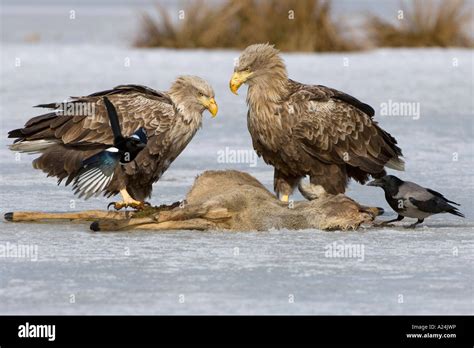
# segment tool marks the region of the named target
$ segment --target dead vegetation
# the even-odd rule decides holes
[[[473,42],[468,29],[472,19],[472,11],[467,8],[464,0],[439,1],[437,0],[415,0],[410,2],[411,6],[407,6],[406,3],[402,3],[401,10],[395,23],[387,21],[375,16],[371,16],[367,23],[367,28],[370,37],[376,46],[381,47],[472,47]]]
[[[437,0],[427,0],[401,1],[400,8],[403,13],[403,19],[398,18],[399,12],[393,14],[393,22],[370,14],[362,29],[368,39],[363,41],[354,39],[354,28],[349,27],[342,18],[334,18],[331,6],[331,0],[224,0],[220,2],[192,0],[178,13],[170,13],[161,4],[157,5],[157,15],[143,14],[142,27],[135,43],[136,47],[195,48],[234,48],[241,49],[253,43],[270,42],[283,51],[299,51],[314,52],[359,50],[369,47],[472,47],[473,42],[470,30],[472,8],[467,7],[464,0],[441,1]]]
[[[342,34],[346,31],[331,17],[331,1],[324,0],[225,0],[222,4],[215,6],[215,2],[208,2],[201,0],[197,0],[189,3],[174,19],[161,5],[157,6],[158,20],[147,14],[143,14],[143,23],[141,33],[135,44],[139,47],[198,48],[244,48],[249,45],[258,42],[271,42],[284,51],[344,51],[353,50],[359,48],[346,36]]]

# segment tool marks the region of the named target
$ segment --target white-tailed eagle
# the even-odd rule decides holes
[[[235,67],[229,86],[234,94],[243,83],[248,85],[247,101],[249,108],[247,120],[254,148],[267,164],[274,166],[274,189],[281,199],[286,201],[303,176],[309,175],[311,184],[322,186],[326,192],[333,194],[344,193],[349,180],[353,178],[363,184],[371,177],[381,177],[385,175],[384,166],[403,171],[404,165],[401,149],[396,145],[397,141],[387,132],[380,128],[374,118],[374,109],[368,105],[349,95],[334,89],[319,85],[307,85],[289,79],[285,65],[277,50],[269,44],[256,44],[248,47],[242,52]]]
[[[212,87],[203,79],[193,76],[183,76],[178,78],[167,92],[160,92],[140,85],[124,85],[83,97],[73,97],[70,102],[38,105],[42,107],[55,109],[55,111],[32,118],[21,128],[9,132],[9,138],[17,138],[10,148],[15,151],[42,154],[33,161],[33,166],[58,179],[58,184],[66,179],[66,185],[73,183],[75,191],[86,198],[103,193],[109,197],[121,193],[123,200],[114,204],[117,209],[130,206],[136,208],[143,207],[144,200],[151,195],[153,183],[157,181],[189,143],[202,123],[202,114],[207,108],[214,117],[218,111]],[[130,145],[133,157],[130,161],[123,161],[123,150],[118,157],[112,153],[119,151],[120,144],[125,147]],[[115,135],[109,121],[110,111],[115,112],[119,122],[115,127]],[[105,107],[104,102],[109,102],[109,107]],[[119,159],[121,164],[115,165]]]

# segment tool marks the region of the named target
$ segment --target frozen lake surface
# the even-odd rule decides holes
[[[383,127],[398,139],[406,158],[406,172],[397,175],[441,192],[460,204],[466,220],[446,214],[428,218],[424,226],[413,231],[402,228],[368,229],[356,232],[280,231],[241,233],[180,231],[173,232],[93,233],[84,225],[11,224],[1,221],[0,246],[32,245],[37,248],[37,261],[18,257],[0,257],[0,314],[208,314],[212,313],[229,314],[473,314],[473,308],[473,149],[473,50],[385,50],[348,54],[288,54],[284,56],[291,77],[302,82],[322,84],[342,90],[372,105],[376,110],[376,118]],[[31,105],[62,100],[71,95],[83,95],[125,83],[137,83],[165,90],[178,74],[193,74],[205,77],[214,87],[220,110],[218,117],[212,120],[205,114],[203,128],[155,187],[152,204],[170,203],[182,199],[197,175],[206,169],[237,169],[250,172],[271,189],[273,176],[272,169],[259,160],[254,168],[248,164],[218,163],[218,150],[252,148],[246,125],[245,87],[238,97],[231,94],[228,84],[236,51],[198,51],[144,50],[107,46],[36,44],[2,44],[1,64],[0,213],[18,210],[66,211],[105,208],[108,201],[102,197],[85,201],[76,199],[69,188],[55,186],[57,181],[31,168],[32,155],[17,157],[7,149],[6,132],[21,125],[40,111]],[[385,207],[384,220],[395,216],[386,203],[381,190],[352,183],[347,194],[362,203]],[[420,115],[381,116],[383,106],[394,102],[414,103],[420,106]],[[362,252],[354,257],[328,258],[326,252],[334,242],[338,245],[352,245]]]

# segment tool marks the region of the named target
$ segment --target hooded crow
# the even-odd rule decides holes
[[[391,208],[395,210],[399,215],[396,219],[385,221],[383,225],[393,222],[403,220],[404,217],[417,218],[417,222],[408,226],[412,228],[421,223],[423,223],[424,219],[432,215],[440,213],[449,213],[457,216],[464,217],[464,215],[455,207],[452,204],[459,206],[459,204],[445,198],[442,194],[430,189],[422,187],[412,182],[404,181],[392,175],[387,175],[383,177],[370,182],[366,185],[380,187],[384,190],[386,199]]]

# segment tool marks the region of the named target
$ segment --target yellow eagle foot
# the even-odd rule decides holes
[[[127,200],[129,201],[124,201],[112,202],[108,204],[107,209],[109,209],[111,205],[112,206],[113,206],[115,210],[121,210],[121,209],[130,207],[136,210],[142,210],[146,208],[147,207],[151,206],[150,203],[146,202],[142,202],[134,200]]]

